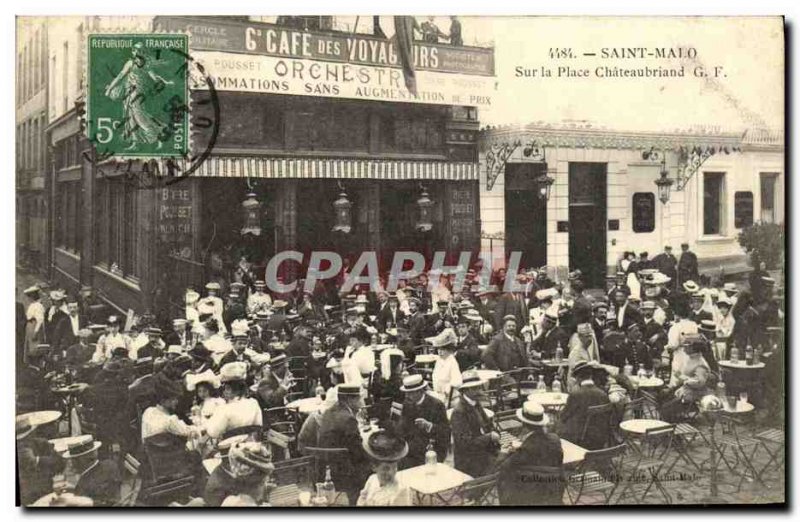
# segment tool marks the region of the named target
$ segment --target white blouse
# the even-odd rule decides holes
[[[236,428],[251,426],[262,426],[263,423],[262,412],[258,402],[252,398],[236,398],[230,402],[218,406],[211,417],[206,422],[206,431],[211,438],[218,439],[226,432]]]
[[[438,394],[442,394],[445,398],[448,396],[452,387],[458,387],[463,381],[461,371],[456,358],[452,355],[445,359],[441,358],[437,359],[432,374],[433,391]]]
[[[376,474],[371,474],[364,486],[357,501],[357,506],[411,506],[412,504],[410,489],[398,481],[396,477],[391,483],[381,486]]]

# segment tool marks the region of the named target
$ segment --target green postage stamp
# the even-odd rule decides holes
[[[88,43],[88,75],[87,132],[100,157],[169,157],[184,156],[189,150],[188,70],[188,35],[174,35],[140,34],[136,35],[90,35]]]

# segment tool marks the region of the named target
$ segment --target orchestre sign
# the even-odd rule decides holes
[[[486,107],[491,105],[494,86],[494,78],[425,71],[417,71],[417,97],[413,95],[406,89],[402,72],[397,68],[326,62],[302,59],[241,55],[217,52],[196,52],[195,58],[213,80],[217,91],[227,91],[287,94],[352,99]],[[208,88],[200,80],[191,87],[201,89]]]

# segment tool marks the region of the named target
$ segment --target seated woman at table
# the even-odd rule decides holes
[[[563,451],[559,437],[547,431],[549,419],[542,406],[534,402],[526,401],[521,408],[516,410],[516,417],[522,423],[524,432],[520,437],[521,444],[518,449],[512,451],[507,459],[500,463],[497,481],[497,487],[500,505],[561,505],[565,484],[563,474]]]
[[[268,483],[275,467],[271,462],[268,450],[259,442],[238,442],[231,446],[226,459],[214,469],[207,482],[204,490],[203,497],[206,506],[215,507],[235,505],[225,501],[233,496],[240,496],[252,501],[252,505],[261,505],[268,501],[269,493]]]
[[[436,349],[439,356],[434,365],[432,377],[433,392],[440,396],[446,402],[450,394],[452,388],[457,388],[462,382],[461,370],[458,362],[454,355],[457,339],[455,333],[450,329],[446,329],[437,336],[428,339]]]
[[[247,364],[243,362],[232,362],[223,366],[220,372],[220,380],[223,387],[223,395],[227,396],[226,404],[218,406],[212,416],[206,423],[206,430],[211,439],[218,439],[233,435],[234,430],[248,433],[255,435],[263,424],[262,412],[257,399],[247,398],[248,389],[246,384],[247,370]]]
[[[692,405],[702,397],[710,393],[712,384],[712,374],[709,366],[702,354],[705,341],[695,336],[688,339],[683,347],[683,357],[679,358],[678,366],[673,365],[673,373],[669,385],[661,398],[666,400],[661,407],[661,418],[668,422],[676,422],[690,409]]]
[[[411,490],[397,479],[397,463],[408,454],[408,444],[400,437],[386,430],[379,430],[372,433],[362,443],[363,449],[371,461],[374,473],[370,475],[361,491],[357,501],[357,506],[412,506]]]

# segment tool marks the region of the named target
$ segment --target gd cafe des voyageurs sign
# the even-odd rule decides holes
[[[394,41],[366,35],[304,31],[265,23],[191,19],[176,17],[157,17],[154,25],[156,32],[189,32],[192,57],[202,64],[218,91],[252,92],[451,105],[490,106],[494,88],[494,49],[415,42],[413,50],[418,92],[416,98],[405,87],[399,54]],[[201,82],[192,87],[201,89],[205,87]]]

